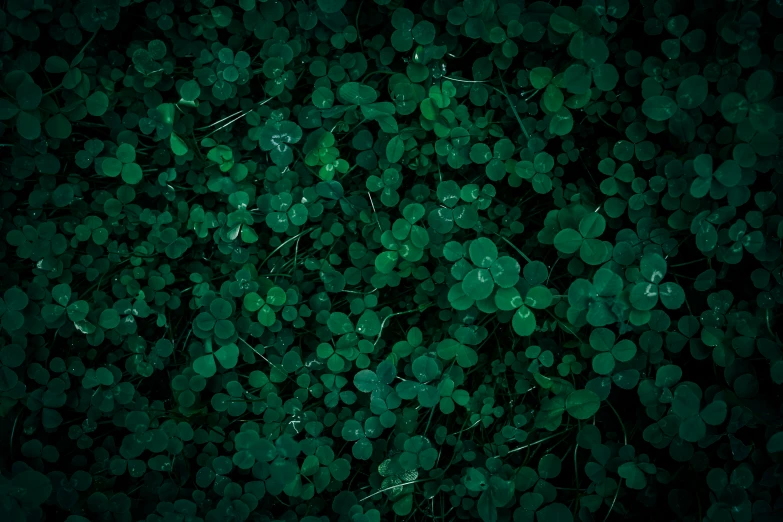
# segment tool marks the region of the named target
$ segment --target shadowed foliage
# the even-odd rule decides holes
[[[704,522],[783,521],[783,355],[781,339],[783,208],[781,204],[783,101],[776,77],[783,71],[783,3],[779,0],[583,0],[575,2],[506,0],[8,0],[0,11],[0,519],[9,522],[452,522],[605,522],[609,520]]]

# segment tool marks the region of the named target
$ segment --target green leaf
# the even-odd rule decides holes
[[[69,120],[61,114],[56,114],[47,120],[45,124],[45,129],[47,133],[50,136],[57,139],[67,139],[71,134],[72,130],[72,126]]]
[[[7,309],[17,311],[23,310],[29,302],[29,299],[27,295],[22,289],[17,286],[13,286],[4,292],[3,297]]]
[[[497,509],[491,495],[487,492],[480,494],[477,506],[479,516],[483,522],[497,522],[498,520]]]
[[[206,378],[213,377],[216,373],[217,369],[214,358],[212,354],[206,354],[195,359],[193,363],[193,370],[199,375]]]
[[[498,250],[496,245],[489,239],[485,237],[481,237],[471,242],[469,249],[469,253],[472,263],[477,266],[483,268],[490,268],[498,258]]]
[[[19,113],[19,109],[16,105],[5,99],[0,99],[0,121],[3,121],[11,119]]]
[[[783,452],[783,431],[776,433],[769,438],[767,442],[766,448],[769,453],[774,453]]]
[[[565,99],[561,90],[553,84],[549,84],[545,89],[541,99],[541,102],[546,110],[550,113],[557,113],[563,105]]]
[[[530,82],[534,89],[542,89],[546,87],[553,77],[553,73],[550,68],[546,67],[534,67],[530,72]]]
[[[664,121],[672,117],[677,112],[678,108],[677,103],[667,96],[652,96],[644,101],[642,105],[642,113],[649,118],[655,121]]]
[[[715,400],[709,404],[701,411],[700,415],[703,421],[708,424],[714,426],[720,425],[725,421],[727,414],[727,406],[725,402],[720,400]]]
[[[334,312],[329,317],[327,324],[330,330],[333,334],[340,335],[353,332],[354,328],[353,324],[346,314],[339,312]]]
[[[358,372],[354,377],[354,384],[358,390],[365,393],[369,393],[375,390],[379,383],[376,373],[370,370],[366,369]]]
[[[397,133],[399,129],[394,116],[396,109],[394,104],[390,102],[378,102],[374,103],[366,104],[361,105],[361,110],[364,117],[369,120],[373,120],[379,123],[381,130],[387,133]]]
[[[9,498],[16,498],[25,508],[30,509],[38,506],[44,503],[49,497],[53,489],[50,478],[45,475],[37,471],[28,469],[19,473],[12,478],[12,482],[14,490],[13,496]]]
[[[394,513],[398,516],[403,517],[410,514],[412,510],[413,506],[413,495],[409,494],[404,496],[400,499],[395,502],[392,506]]]
[[[381,332],[381,322],[376,312],[372,310],[366,310],[359,319],[356,326],[356,332],[368,337],[375,337]]]
[[[685,301],[685,293],[682,287],[675,283],[668,282],[659,285],[658,290],[660,299],[664,306],[669,309],[677,309],[681,307]]]
[[[519,281],[520,271],[520,266],[516,259],[509,256],[501,256],[492,263],[489,269],[493,279],[496,285],[501,288],[506,289],[513,287]]]
[[[524,306],[519,307],[513,317],[512,322],[512,327],[517,334],[524,337],[529,336],[536,330],[536,321],[535,317],[528,307]]]
[[[437,353],[439,357],[447,361],[455,359],[459,366],[465,368],[473,366],[478,362],[478,358],[477,353],[473,349],[458,342],[453,339],[447,339],[438,343]]]
[[[636,354],[637,350],[636,346],[631,340],[625,339],[617,343],[611,350],[612,355],[618,362],[628,362],[632,360]]]
[[[41,129],[40,120],[34,115],[24,110],[19,112],[17,117],[16,124],[17,130],[22,137],[29,140],[35,140],[41,135]]]
[[[733,160],[728,160],[723,162],[714,173],[714,177],[723,185],[727,187],[732,187],[737,185],[741,181],[742,174],[740,166]]]
[[[665,277],[667,270],[666,260],[657,253],[653,253],[644,256],[640,263],[640,270],[645,279],[650,282],[656,284],[660,282]]]
[[[101,116],[106,113],[109,106],[109,99],[107,95],[100,91],[95,91],[86,99],[85,104],[88,113],[92,116]]]
[[[597,412],[600,407],[600,399],[596,393],[586,389],[573,391],[566,397],[566,411],[573,417],[580,420],[585,420],[591,417]]]
[[[342,9],[346,2],[346,0],[318,0],[318,7],[326,13],[336,13]]]
[[[347,441],[356,441],[365,436],[364,431],[360,423],[353,419],[348,419],[343,426],[341,434],[343,438]]]
[[[224,346],[223,346],[214,353],[215,357],[225,369],[230,369],[235,367],[238,361],[239,351],[237,345],[233,344],[229,344]]]
[[[472,161],[477,164],[484,164],[488,162],[492,159],[492,153],[488,145],[484,143],[477,143],[472,145],[469,155],[471,160]]]
[[[702,75],[694,75],[684,79],[678,88],[676,94],[676,99],[677,103],[681,109],[693,109],[699,107],[706,100],[708,93],[708,82]]]
[[[573,116],[567,107],[561,107],[557,112],[552,115],[552,119],[550,121],[549,132],[557,136],[566,136],[571,132],[574,126]]]
[[[637,465],[636,463],[630,462],[621,464],[618,468],[618,474],[626,480],[626,485],[632,489],[641,490],[645,488],[647,484],[647,480],[642,471]]]
[[[426,383],[438,377],[440,371],[436,362],[433,358],[424,356],[423,357],[419,357],[413,361],[412,370],[415,377],[422,383]]]
[[[580,248],[584,238],[574,229],[566,228],[557,233],[554,239],[554,244],[557,250],[566,254],[571,254],[576,252]]]
[[[180,95],[183,100],[189,101],[193,101],[197,100],[201,93],[200,87],[197,81],[193,80],[188,80],[181,85],[180,90]]]
[[[594,349],[601,352],[606,352],[612,349],[615,343],[616,335],[610,330],[606,328],[596,328],[591,332],[589,340],[592,347]]]
[[[53,74],[61,74],[65,73],[69,70],[69,66],[66,60],[59,56],[49,56],[46,60],[45,65],[45,69],[48,73]]]
[[[55,302],[64,307],[67,306],[70,301],[72,293],[69,284],[59,284],[52,288],[52,297]],[[6,301],[8,304],[8,300],[6,296]]]
[[[113,329],[120,325],[120,315],[116,310],[112,309],[106,309],[101,312],[98,323],[102,328],[107,329]]]
[[[646,282],[639,282],[633,286],[629,295],[631,304],[638,310],[650,310],[655,307],[658,301],[659,292],[658,285]]]
[[[754,102],[760,101],[766,98],[772,93],[774,85],[774,79],[771,73],[766,70],[761,69],[753,72],[748,79],[745,86],[746,95],[749,101]]]
[[[347,479],[350,475],[351,467],[347,460],[342,458],[336,459],[328,465],[328,469],[334,478],[339,481],[343,481]]]
[[[188,147],[185,141],[181,138],[175,133],[170,134],[170,145],[173,153],[178,156],[182,156],[186,155],[188,151]]]
[[[22,111],[31,111],[37,109],[42,99],[42,90],[38,85],[31,81],[24,81],[16,88],[16,100],[19,107]]]
[[[387,160],[391,163],[397,163],[402,157],[404,153],[405,149],[404,143],[401,137],[398,135],[391,138],[387,144],[386,149],[386,154]]]
[[[548,504],[536,512],[536,517],[538,522],[573,522],[573,516],[571,511],[565,504],[554,502],[556,503]]]
[[[338,90],[338,95],[345,103],[359,105],[371,103],[375,102],[378,96],[377,91],[371,87],[357,82],[349,82],[340,86]]]
[[[71,321],[78,322],[82,321],[86,318],[89,311],[89,304],[85,301],[79,300],[67,306],[67,313],[68,317]]]
[[[735,92],[731,92],[722,97],[720,108],[721,112],[728,123],[738,123],[746,117],[749,107],[749,102],[742,94]]]
[[[436,34],[435,26],[430,21],[422,21],[415,25],[412,31],[412,35],[416,42],[422,45],[428,45],[432,43]]]
[[[604,232],[606,225],[605,218],[601,215],[596,213],[591,213],[582,218],[579,224],[579,233],[585,238],[597,238]]]
[[[553,299],[551,291],[546,286],[537,286],[530,289],[525,297],[525,304],[531,308],[542,309],[549,307],[551,304]]]
[[[494,283],[489,270],[482,268],[476,268],[466,274],[462,282],[462,288],[466,295],[472,299],[477,301],[485,299],[491,295],[494,287]]]
[[[612,373],[615,367],[615,359],[611,353],[599,353],[593,357],[592,363],[592,367],[595,372],[601,375],[608,375]]]
[[[130,163],[122,166],[121,174],[123,181],[131,185],[139,184],[143,178],[143,173],[141,168],[138,164],[134,163]]]

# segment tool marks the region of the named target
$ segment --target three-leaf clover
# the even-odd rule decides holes
[[[727,189],[738,185],[742,177],[742,172],[740,166],[732,159],[724,161],[718,168],[713,171],[713,156],[706,154],[701,154],[694,159],[692,164],[696,175],[691,184],[690,188],[690,192],[693,197],[700,198],[705,196],[709,193],[713,199],[718,199],[726,195]]]
[[[597,239],[606,229],[606,219],[595,211],[584,216],[579,222],[578,229],[566,228],[557,233],[554,239],[554,245],[561,252],[565,254],[572,254],[579,251],[581,260],[591,265],[597,265],[603,263],[611,254],[611,243]]]
[[[715,400],[702,409],[700,405],[701,401],[701,390],[688,385],[682,382],[675,390],[673,399],[671,403],[671,412],[680,418],[679,435],[683,440],[690,442],[699,442],[706,434],[706,428],[707,424],[717,426],[725,421],[727,414],[727,406],[725,402],[720,400]]]
[[[631,340],[627,339],[616,342],[616,336],[614,332],[606,328],[596,328],[590,335],[590,346],[598,353],[593,356],[592,363],[593,370],[600,375],[608,375],[612,373],[615,367],[616,362],[627,362],[633,359],[637,351],[636,345]]]
[[[520,265],[515,259],[509,256],[499,256],[497,245],[485,236],[472,241],[468,249],[470,259],[475,267],[465,275],[461,283],[461,290],[468,299],[475,301],[480,301],[489,298],[496,285],[500,288],[509,288],[515,285],[519,279],[520,271]],[[449,299],[453,302],[451,289]]]
[[[744,250],[752,254],[758,253],[764,247],[764,236],[761,231],[757,230],[748,232],[748,225],[745,220],[739,219],[729,229],[728,233],[729,237],[733,243],[720,249],[720,259],[730,264],[738,264],[742,259]]]
[[[635,176],[633,166],[629,163],[622,163],[618,169],[616,160],[610,158],[605,158],[599,162],[598,167],[599,172],[609,177],[603,180],[600,185],[600,189],[602,193],[608,196],[613,196],[617,194],[620,188],[619,182],[631,183]]]
[[[651,310],[658,302],[659,298],[665,307],[671,309],[677,309],[684,303],[685,297],[684,291],[680,285],[671,282],[661,283],[667,271],[667,263],[661,255],[656,253],[650,253],[644,255],[640,263],[640,270],[643,280],[636,283],[632,288],[629,295],[632,306],[639,310]]]
[[[301,128],[295,122],[284,120],[282,114],[275,112],[267,121],[258,133],[258,142],[262,150],[270,152],[270,157],[275,164],[280,167],[285,167],[289,165],[293,162],[293,151],[292,146],[301,140],[303,133]]]
[[[193,362],[193,370],[199,375],[206,378],[214,376],[217,372],[216,359],[224,369],[231,369],[235,367],[238,361],[239,351],[237,345],[232,343],[221,346],[218,350],[213,352],[211,339],[205,340],[205,354],[196,358]]]
[[[308,209],[303,203],[294,203],[291,194],[287,193],[281,193],[271,197],[270,204],[272,211],[266,215],[265,222],[274,232],[283,233],[287,231],[290,225],[301,226],[307,222],[308,214]]]
[[[530,160],[524,160],[517,162],[514,168],[514,175],[518,178],[530,181],[535,191],[540,194],[545,194],[551,191],[553,187],[552,180],[549,174],[552,170],[554,166],[554,158],[548,152],[539,152]],[[517,181],[516,185],[520,184]]]
[[[441,396],[438,387],[428,384],[440,376],[442,370],[439,362],[434,358],[427,356],[422,356],[415,359],[412,364],[412,372],[417,380],[404,380],[396,385],[395,390],[400,397],[408,400],[417,398],[419,403],[422,407],[431,408],[437,405],[440,401]]]
[[[405,260],[411,262],[418,261],[423,255],[424,249],[429,242],[429,234],[425,228],[417,224],[424,216],[426,210],[420,203],[411,203],[402,209],[403,218],[398,218],[392,226],[391,230],[384,231],[381,235],[381,243],[387,250],[376,257],[375,265],[379,272],[386,274],[392,271],[400,257]]]

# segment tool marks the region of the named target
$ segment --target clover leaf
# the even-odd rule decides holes
[[[657,303],[659,298],[665,307],[671,309],[677,309],[684,303],[685,295],[681,286],[673,282],[661,283],[667,272],[667,262],[658,254],[654,253],[645,255],[640,262],[640,270],[644,281],[637,282],[631,290],[630,297],[631,305],[640,310],[651,310]]]

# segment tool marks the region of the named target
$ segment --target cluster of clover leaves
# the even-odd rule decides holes
[[[666,519],[687,522],[770,522],[783,519],[783,345],[779,336],[783,301],[781,180],[783,4],[780,0],[591,0],[560,2],[504,0],[197,0],[11,0],[0,7],[0,513],[2,521],[376,522],[391,521],[575,522]]]

